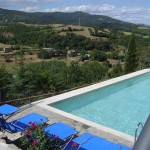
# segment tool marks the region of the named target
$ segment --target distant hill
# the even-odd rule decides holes
[[[136,25],[131,23],[130,23],[114,19],[113,18],[101,15],[94,15],[82,12],[72,12],[68,13],[60,12],[47,12],[49,13],[40,12],[30,13],[13,10],[1,9],[0,7],[0,22],[22,22],[30,24],[71,24],[75,25],[79,24],[79,17],[81,21],[81,25],[90,26],[96,26],[109,27],[130,28],[134,26]]]

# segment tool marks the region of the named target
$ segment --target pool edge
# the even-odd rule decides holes
[[[47,105],[50,104],[67,99],[67,98],[74,97],[74,96],[82,94],[93,90],[107,86],[124,80],[129,79],[133,77],[135,77],[142,74],[150,72],[150,69],[145,69],[136,72],[125,75],[105,81],[92,85],[82,88],[65,93],[48,98],[41,100],[39,104],[36,104],[39,106],[43,108],[53,112],[55,113],[63,116],[77,121],[87,125],[103,131],[109,133],[113,135],[121,138],[131,142],[133,143],[134,141],[134,137],[122,132],[107,127],[93,122],[82,118],[68,113],[58,109],[54,108],[50,106]]]

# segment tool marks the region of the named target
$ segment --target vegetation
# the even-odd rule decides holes
[[[149,68],[150,66],[150,48],[148,47],[144,47],[143,45],[143,47],[139,53],[141,54],[139,54],[140,56],[139,60],[140,66],[141,69],[145,68]]]
[[[1,85],[0,83],[0,88],[7,86],[10,84],[13,78],[12,75],[7,72],[4,66],[3,65],[0,69],[0,81]]]
[[[31,64],[25,64],[22,62],[20,62],[15,77],[13,77],[13,74],[9,74],[5,71],[1,72],[1,76],[5,75],[3,76],[5,77],[1,78],[2,82],[1,86],[4,87],[6,84],[7,86],[3,89],[8,92],[2,97],[6,100],[11,98],[14,99],[26,97],[33,95],[39,95],[45,93],[50,93],[57,92],[76,87],[80,86],[103,80],[107,77],[108,67],[104,65],[102,65],[97,62],[88,62],[81,65],[77,63],[73,62],[69,65],[63,62],[57,61],[52,61],[48,62],[44,62]]]
[[[134,34],[133,34],[130,39],[127,53],[126,58],[125,69],[125,73],[129,73],[133,72],[137,70],[139,65],[139,56],[138,51],[136,47],[136,43]]]
[[[51,58],[51,54],[46,50],[43,49],[39,51],[38,54],[37,54],[39,58],[43,59],[47,59]]]
[[[116,64],[118,65],[113,66],[111,71],[108,73],[108,77],[110,78],[114,78],[120,76],[124,74],[124,71],[121,65],[120,64]]]
[[[94,49],[90,54],[91,60],[95,60],[100,61],[102,62],[107,60],[107,56],[106,53],[103,52],[96,49]]]
[[[102,41],[96,40],[94,41],[83,36],[68,32],[66,36],[57,34],[54,30],[50,29],[52,28],[50,26],[47,30],[47,26],[43,27],[28,26],[19,24],[4,24],[2,29],[1,27],[0,30],[0,39],[1,43],[9,44],[14,45],[25,45],[42,48],[42,47],[46,47],[58,49],[63,50],[67,48],[72,49],[76,49],[80,52],[82,50],[91,50],[95,48],[100,50],[107,51],[111,50],[111,42],[106,41]],[[10,37],[11,36],[8,37],[9,34],[13,35]]]
[[[43,23],[49,15],[49,13],[32,13],[28,18],[28,14],[23,12],[13,11],[11,13],[7,10],[0,10],[3,13],[8,13],[6,16],[4,15],[0,24],[0,43],[3,43],[1,47],[0,56],[1,61],[0,64],[4,63],[6,67],[2,65],[0,69],[0,86],[3,100],[15,99],[27,97],[35,95],[41,95],[47,93],[51,93],[60,92],[84,86],[107,79],[115,77],[141,69],[145,68],[150,66],[150,57],[149,53],[150,49],[150,28],[139,28],[135,25],[134,36],[130,30],[131,24],[124,24],[121,22],[122,26],[118,27],[120,22],[116,22],[116,20],[102,16],[105,23],[95,21],[98,16],[93,16],[92,19],[87,19],[92,16],[82,12],[78,12],[70,14],[61,13],[54,13],[58,18],[64,16],[65,14],[66,18],[58,19],[62,24],[64,20],[68,23],[66,19],[69,15],[69,19],[74,14],[74,18],[79,17],[82,13],[83,17],[81,19],[86,25],[88,20],[92,21],[87,23],[93,27],[74,26],[69,26],[61,24],[58,28],[53,25],[47,25],[16,23],[21,20],[27,23]],[[3,44],[7,44],[14,51],[6,55],[2,50],[3,47],[8,47]],[[69,51],[75,51],[75,58],[67,55]],[[83,36],[81,35],[84,30],[91,36]],[[17,12],[21,18],[12,19]],[[94,21],[102,25],[100,26],[93,25]],[[111,20],[108,25],[106,19]],[[50,19],[45,21],[45,23],[48,23]],[[9,71],[13,68],[16,71]],[[8,17],[8,22],[4,20]],[[58,61],[63,58],[63,61]],[[82,19],[86,18],[86,21]],[[28,63],[33,62],[35,63]]]
[[[43,130],[43,125],[38,125],[32,122],[29,122],[29,123],[31,126],[25,129],[25,131],[20,133],[21,137],[19,140],[19,145],[16,146],[20,146],[22,149],[31,150],[50,150],[48,149],[57,150],[61,150],[60,145],[60,141],[59,143],[57,135],[54,136],[54,140],[52,141],[49,136],[46,136]]]

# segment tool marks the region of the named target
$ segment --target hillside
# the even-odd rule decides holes
[[[114,19],[113,18],[101,15],[94,15],[82,12],[72,12],[68,13],[60,12],[52,12],[46,13],[40,12],[30,13],[13,10],[1,9],[0,7],[0,22],[22,22],[32,24],[69,24],[78,25],[79,23],[79,17],[81,21],[81,25],[90,26],[96,26],[109,27],[126,28],[130,28],[134,26],[134,24]]]

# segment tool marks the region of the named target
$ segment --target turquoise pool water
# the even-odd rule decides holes
[[[135,129],[138,123],[141,122],[145,123],[146,120],[150,112],[150,73],[147,73],[142,75],[120,82],[116,83],[112,85],[102,88],[70,98],[63,101],[51,104],[51,106],[64,111],[75,115],[86,119],[100,124],[116,130],[126,133],[130,135],[134,135]]]

